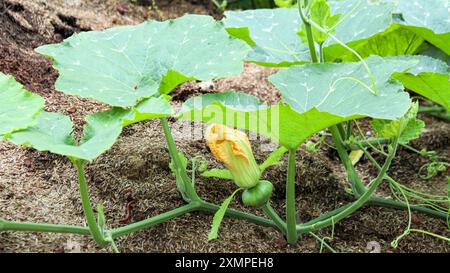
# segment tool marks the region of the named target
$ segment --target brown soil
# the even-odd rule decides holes
[[[186,12],[219,15],[206,1],[157,1],[159,9],[134,5],[124,0],[90,1],[66,0],[36,1],[0,0],[0,71],[11,74],[30,90],[45,97],[48,111],[58,111],[70,116],[80,130],[85,115],[104,109],[106,106],[93,101],[67,96],[55,91],[53,87],[57,75],[49,61],[33,52],[33,48],[43,44],[57,42],[77,31],[106,28],[115,25],[139,23],[147,18],[173,18]],[[127,207],[131,208],[131,221],[138,221],[166,211],[183,204],[168,166],[169,158],[159,123],[156,119],[127,127],[113,148],[87,167],[92,203],[104,203],[109,227],[118,227],[129,216]],[[4,141],[0,143],[0,216],[10,220],[83,225],[84,221],[74,170],[69,161],[63,157],[19,147]],[[195,212],[119,239],[115,242],[123,252],[318,252],[321,244],[309,235],[303,235],[296,246],[287,246],[283,237],[273,229],[260,227],[242,220],[224,218],[218,241],[208,242],[207,237],[213,216]],[[379,243],[382,252],[450,252],[450,244],[434,238],[415,233],[404,238],[395,250],[389,243],[402,233],[407,223],[407,212],[377,207],[366,207],[334,226],[334,239],[329,242],[338,252],[369,252],[368,244]],[[299,221],[304,222],[322,213],[351,201],[345,191],[347,185],[344,171],[334,150],[323,145],[319,151],[312,154],[299,149],[297,184]],[[279,93],[267,82],[267,76],[277,71],[246,63],[245,70],[241,75],[213,82],[208,85],[192,82],[181,85],[173,94],[176,108],[188,97],[204,92],[243,91],[253,94],[270,103],[279,101]],[[61,252],[112,251],[97,247],[90,237],[75,235],[35,233],[1,232],[0,237],[0,252]],[[431,193],[445,195],[447,187],[444,173],[426,181],[419,178],[417,171],[428,159],[401,148],[389,174],[406,185]],[[440,156],[450,160],[450,124],[422,115],[428,127],[419,140],[412,142],[415,148],[434,149]],[[178,148],[190,157],[200,155],[209,160],[211,168],[220,166],[210,155],[201,137],[185,139],[182,131],[191,123],[179,121],[171,123]],[[197,184],[199,194],[207,200],[219,203],[231,193],[234,187],[230,182],[198,177]],[[276,188],[271,203],[283,216],[284,186],[286,163],[268,170],[264,177],[274,182]],[[450,237],[450,233],[443,222],[414,212],[412,226]],[[254,150],[258,161],[263,161],[274,145],[262,139],[255,142]],[[377,173],[364,157],[356,167],[367,184]],[[263,215],[260,211],[243,208],[237,198],[230,206]],[[331,227],[316,233],[322,236],[331,236]],[[388,195],[389,189],[384,185],[377,194]]]

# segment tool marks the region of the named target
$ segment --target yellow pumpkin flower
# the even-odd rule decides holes
[[[222,162],[232,174],[234,181],[240,188],[248,189],[254,187],[259,181],[261,174],[259,167],[253,155],[250,143],[246,134],[240,131],[218,124],[212,124],[207,128],[205,136],[206,142],[215,158]]]

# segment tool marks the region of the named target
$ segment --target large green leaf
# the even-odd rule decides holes
[[[297,34],[300,29],[300,17],[297,8],[281,8],[272,10],[265,9],[251,10],[236,12],[225,12],[226,17],[224,23],[231,35],[244,40],[253,46],[253,51],[249,55],[248,60],[267,66],[287,66],[309,61],[310,59],[307,45],[302,42]],[[330,1],[332,14],[342,14],[333,33],[339,40],[353,47],[367,42],[368,38],[389,28],[392,22],[392,13],[395,4],[386,2],[375,3],[365,0],[346,0],[344,1]],[[324,51],[328,60],[333,60],[340,56],[339,54],[347,50],[329,38],[324,44]]]
[[[357,48],[369,44],[369,38],[388,30],[392,23],[392,14],[395,6],[393,3],[382,1],[356,0],[346,0],[344,1],[330,1],[333,14],[342,14],[342,18],[340,22],[336,27],[334,34],[335,37],[352,48]],[[348,55],[349,51],[332,39],[328,39],[324,44],[324,52],[326,60],[331,61],[341,58],[343,54]]]
[[[288,8],[279,8],[275,9],[263,9],[240,11],[229,11],[225,12],[226,19],[224,19],[224,23],[227,29],[230,34],[245,41],[253,46],[253,51],[248,55],[248,60],[262,65],[273,66],[281,66],[304,62],[309,60],[309,53],[307,45],[303,44],[297,33],[300,29],[300,18],[297,10]]]
[[[450,66],[450,56],[448,55],[440,49],[432,45],[431,45],[427,47],[427,48],[420,52],[420,55],[424,55],[427,56],[440,60]]]
[[[369,76],[362,63],[358,62],[352,63],[337,63],[309,64],[298,66],[293,66],[270,77],[269,80],[282,92],[283,100],[291,105],[293,109],[300,113],[306,112],[313,108],[339,116],[346,116],[359,115],[385,119],[398,119],[408,110],[410,102],[408,94],[403,91],[403,86],[397,82],[390,81],[391,75],[395,72],[402,72],[415,65],[417,61],[390,60],[375,56],[371,56],[366,62],[372,72],[377,89],[377,95],[365,88],[359,81],[370,87],[372,86]]]
[[[416,102],[411,104],[411,106],[409,110],[405,116],[398,120],[390,121],[386,120],[374,119],[371,124],[377,136],[385,138],[394,138],[399,136],[399,143],[406,144],[412,140],[417,139],[420,135],[426,124],[421,120],[417,118],[418,107],[418,103]]]
[[[401,84],[390,80],[391,74],[396,71],[403,71],[413,66],[417,61],[386,60],[379,57],[372,57],[367,61],[373,73],[378,87],[376,96],[357,82],[342,78],[351,76],[359,78],[370,86],[362,63],[321,64],[311,64],[291,67],[274,75],[270,79],[280,90],[286,103],[270,106],[260,103],[255,97],[241,93],[232,93],[210,94],[192,98],[185,102],[178,116],[183,119],[219,123],[252,131],[265,136],[279,143],[287,148],[295,148],[316,132],[346,120],[367,116],[384,119],[397,119],[404,115],[411,103],[408,94],[404,92]]]
[[[6,75],[0,72],[0,136],[25,128],[34,124],[34,117],[44,108],[45,100],[39,96],[29,92],[10,75]]]
[[[122,118],[124,127],[125,126],[145,120],[156,118],[167,117],[173,114],[173,110],[171,105],[169,101],[169,97],[164,95],[157,97],[153,97],[145,99],[134,107],[129,110]]]
[[[447,64],[439,60],[426,56],[416,55],[418,56],[404,56],[392,57],[393,60],[416,60],[420,62],[417,65],[405,73],[395,73],[393,77],[394,78],[402,82],[403,85],[409,89],[445,107],[450,111],[450,70]]]
[[[16,144],[34,148],[40,151],[47,151],[74,159],[79,159],[91,161],[109,149],[115,143],[121,132],[123,127],[144,120],[154,118],[170,116],[173,112],[167,96],[162,96],[158,97],[154,97],[144,100],[135,107],[128,109],[116,107],[106,111],[96,113],[86,117],[86,123],[82,137],[78,145],[73,135],[73,125],[69,117],[59,113],[41,112],[36,118],[36,124],[23,130],[8,135],[7,139]]]
[[[302,114],[295,111],[287,104],[282,103],[272,106],[268,106],[259,102],[255,97],[243,93],[231,92],[226,93],[208,94],[191,98],[185,102],[181,110],[178,115],[179,118],[184,119],[214,123],[219,123],[251,131],[267,137],[279,143],[287,148],[294,148],[301,144],[311,135],[325,128],[355,117],[341,117],[324,112],[319,112],[315,107]]]
[[[398,25],[394,24],[386,30],[369,38],[363,42],[361,41],[351,47],[358,52],[362,58],[366,58],[372,55],[385,56],[412,55],[417,53],[427,46],[424,43],[425,39],[413,32]],[[359,61],[358,57],[353,54],[353,53],[342,47],[334,47],[332,51],[328,50],[328,59],[346,61]]]
[[[37,124],[24,130],[13,133],[9,136],[9,140],[16,144],[34,148],[40,151],[48,151],[75,159],[81,159],[91,161],[107,150],[113,145],[120,134],[122,129],[122,125],[120,117],[123,115],[125,110],[116,108],[107,111],[94,114],[86,118],[87,123],[84,129],[84,134],[78,146],[72,133],[73,131],[73,124],[68,117],[59,113],[41,112],[36,118]]]
[[[398,2],[397,11],[400,15],[395,17],[397,23],[402,25],[406,28],[416,33],[448,54],[450,54],[450,6],[448,0],[394,0]]]
[[[342,1],[330,1],[332,14],[343,14],[340,22],[336,27],[335,36],[342,42],[347,43],[368,38],[387,29],[392,24],[392,13],[394,9],[394,4],[388,2],[382,1],[358,0],[346,0]],[[324,45],[328,45],[336,43],[336,42],[330,39]]]
[[[168,93],[179,84],[190,79],[209,80],[219,77],[224,77],[239,73],[243,68],[243,61],[250,48],[242,41],[230,37],[220,22],[216,22],[212,17],[197,15],[187,15],[176,19],[162,22],[150,21],[134,26],[117,27],[101,31],[84,32],[73,36],[61,43],[39,47],[36,51],[54,59],[54,67],[59,71],[60,75],[56,83],[56,89],[71,95],[76,95],[87,98],[93,98],[99,101],[115,106],[126,107],[133,106],[143,98],[147,98],[158,93]]]

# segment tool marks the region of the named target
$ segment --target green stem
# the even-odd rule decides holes
[[[358,144],[344,144],[346,147],[352,150],[359,150],[360,148],[359,144],[360,145],[363,147],[371,147],[375,145],[380,145],[387,144],[391,143],[391,140],[386,138],[379,138],[375,139],[372,139],[359,141]]]
[[[122,236],[147,228],[151,227],[157,224],[162,223],[171,219],[193,211],[202,211],[214,213],[219,209],[219,206],[214,204],[203,201],[199,202],[194,202],[164,213],[158,215],[144,220],[121,227],[113,229],[109,231],[112,237],[115,238]],[[92,234],[88,227],[84,227],[65,225],[51,224],[47,224],[24,222],[8,221],[0,218],[0,231],[18,231],[41,232],[68,233],[88,235]],[[226,215],[237,218],[248,220],[248,221],[262,226],[271,227],[281,231],[277,224],[268,219],[233,209],[227,209]]]
[[[120,253],[120,251],[114,241],[115,240],[111,240],[111,241],[110,243],[114,253]]]
[[[347,151],[344,146],[340,133],[337,126],[333,126],[329,128],[333,138],[340,158],[343,163],[348,175],[348,179],[352,185],[353,191],[356,196],[365,192],[366,188],[362,182],[349,158]]]
[[[381,206],[398,209],[408,209],[408,204],[403,202],[374,196],[369,199],[368,204]],[[409,208],[412,210],[424,213],[439,219],[446,220],[448,216],[448,213],[443,212],[420,206],[414,205],[409,205]],[[362,149],[368,158],[375,166],[379,171],[382,168],[374,158],[368,153],[366,149]],[[388,175],[384,177],[391,182],[398,183]]]
[[[324,220],[308,225],[303,224],[297,226],[297,232],[302,233],[311,232],[334,224],[343,219],[364,205],[371,197],[374,192],[383,180],[386,174],[395,155],[398,143],[398,136],[392,144],[392,148],[381,170],[378,175],[372,182],[366,191],[355,201],[345,209],[334,215]]]
[[[161,118],[161,122],[168,147],[171,158],[172,158],[178,173],[183,181],[187,194],[192,201],[199,201],[200,199],[195,190],[187,174],[185,169],[182,164],[170,129],[168,122],[166,118]]]
[[[332,253],[336,253],[336,250],[333,249],[325,240],[326,239],[323,239],[318,236],[312,232],[309,232],[309,234],[315,238],[317,240],[323,245],[329,249]],[[321,248],[322,250],[322,247]]]
[[[376,196],[372,197],[368,200],[367,205],[373,205],[386,207],[396,209],[407,209],[408,207],[406,203],[390,199],[388,199],[380,197],[374,197]],[[410,210],[420,212],[431,216],[442,220],[446,220],[448,216],[448,213],[443,212],[424,207],[420,206],[412,205],[410,205]]]
[[[301,4],[301,0],[298,0],[297,2],[299,13],[304,25],[305,25],[305,29],[307,38],[310,55],[313,63],[317,63],[318,61],[316,50],[312,33],[312,30],[311,25],[305,15]],[[307,5],[305,2],[305,6]]]
[[[446,110],[446,108],[442,106],[431,106],[425,107],[427,106],[420,106],[418,110],[419,113],[423,113],[440,112],[445,112]]]
[[[429,114],[435,117],[446,121],[450,121],[450,113],[446,112],[430,112]]]
[[[295,185],[296,163],[296,149],[290,149],[289,152],[288,167],[287,174],[286,197],[286,213],[287,235],[287,240],[289,244],[295,244],[298,238],[296,230],[296,219],[297,213],[296,215]]]
[[[320,43],[319,46],[319,61],[320,63],[324,63],[325,61],[324,56],[324,52],[323,43]]]
[[[305,226],[311,226],[317,223],[335,216],[350,207],[354,203],[350,203],[336,209],[323,214],[305,223],[297,225],[297,231],[303,231]],[[407,205],[404,203],[395,200],[372,196],[364,205],[370,205],[381,206],[396,209],[407,209]],[[446,220],[448,215],[447,213],[442,212],[427,208],[419,206],[410,205],[411,210],[417,211],[431,216],[439,219]]]
[[[350,207],[352,203],[350,203],[343,206],[328,212],[321,215],[305,223],[297,225],[297,229],[298,229],[302,226],[307,226],[312,225],[316,223],[329,218],[336,215]]]
[[[251,214],[247,213],[241,211],[228,208],[225,214],[225,215],[236,218],[241,219],[243,219],[248,221],[262,226],[275,228],[275,229],[279,230],[278,226],[271,220]],[[215,204],[204,201],[200,201],[200,206],[198,210],[211,213],[214,213],[218,210],[220,206]]]
[[[411,232],[415,232],[424,234],[430,236],[446,241],[450,243],[450,238],[445,237],[434,233],[423,230],[417,229],[412,229],[408,230]]]
[[[319,25],[313,21],[312,20],[308,20],[309,24],[314,26],[315,28],[323,33],[327,34],[327,35],[349,51],[353,53],[360,61],[366,70],[368,74],[372,84],[373,90],[370,90],[370,87],[369,89],[373,94],[377,95],[377,88],[376,86],[374,77],[369,67],[365,61],[358,52],[351,48],[341,41],[335,36],[328,31],[324,29]],[[366,88],[368,87],[364,84],[362,85]]]
[[[352,122],[353,124],[352,120],[348,120],[350,121],[347,121],[346,128],[346,135],[345,139],[348,140],[352,135]]]
[[[421,106],[423,107],[419,107],[419,113],[427,113],[435,117],[448,121],[450,121],[450,112],[448,112],[446,108],[442,106]]]
[[[162,223],[176,217],[195,210],[199,208],[199,203],[195,202],[179,207],[175,209],[158,215],[141,221],[111,230],[111,234],[113,238],[117,238],[117,237],[125,235],[138,231],[142,229],[148,228],[157,224]]]
[[[90,231],[88,227],[74,226],[71,225],[53,224],[38,223],[26,222],[9,221],[0,219],[0,231],[15,231],[38,232],[64,233],[82,234],[91,235]]]
[[[346,133],[342,123],[340,123],[335,125],[339,132],[340,138],[342,143],[344,143],[346,139]]]
[[[356,196],[360,193],[362,193],[365,191],[365,187],[356,172],[349,158],[341,137],[345,134],[345,131],[340,132],[339,129],[342,125],[330,127],[330,132],[332,132],[338,151],[341,160],[344,164],[347,170],[348,178],[352,185],[352,187]],[[307,38],[310,51],[311,57],[314,63],[317,63],[317,58],[314,45],[314,40],[312,34],[307,36]],[[298,7],[300,14],[301,18],[307,29],[311,29],[311,25],[309,21],[305,16],[303,12],[302,8],[300,4],[300,0],[298,0]],[[319,52],[321,53],[320,60],[322,62],[324,58],[323,53],[323,49]]]
[[[102,246],[109,244],[105,239],[97,223],[96,218],[89,199],[88,187],[86,181],[85,175],[84,168],[85,161],[81,160],[74,160],[73,163],[77,170],[77,174],[79,185],[81,199],[84,212],[86,220],[92,236],[97,243]]]
[[[286,223],[284,221],[278,214],[271,206],[268,201],[262,208],[265,213],[270,217],[277,226],[280,231],[282,231],[283,234],[286,235],[287,231]]]

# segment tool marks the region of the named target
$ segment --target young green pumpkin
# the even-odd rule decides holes
[[[271,182],[264,180],[262,180],[255,186],[249,189],[244,190],[243,194],[242,195],[242,200],[244,204],[245,205],[249,206],[260,207],[267,203],[268,202],[270,197],[273,190],[273,186]]]
[[[205,136],[207,144],[215,158],[222,162],[226,166],[230,172],[236,185],[240,188],[244,189],[242,196],[242,200],[245,205],[254,206],[258,207],[264,205],[270,198],[273,188],[272,183],[268,181],[260,181],[261,172],[252,152],[250,143],[246,134],[237,130],[218,124],[212,124],[207,128]]]

